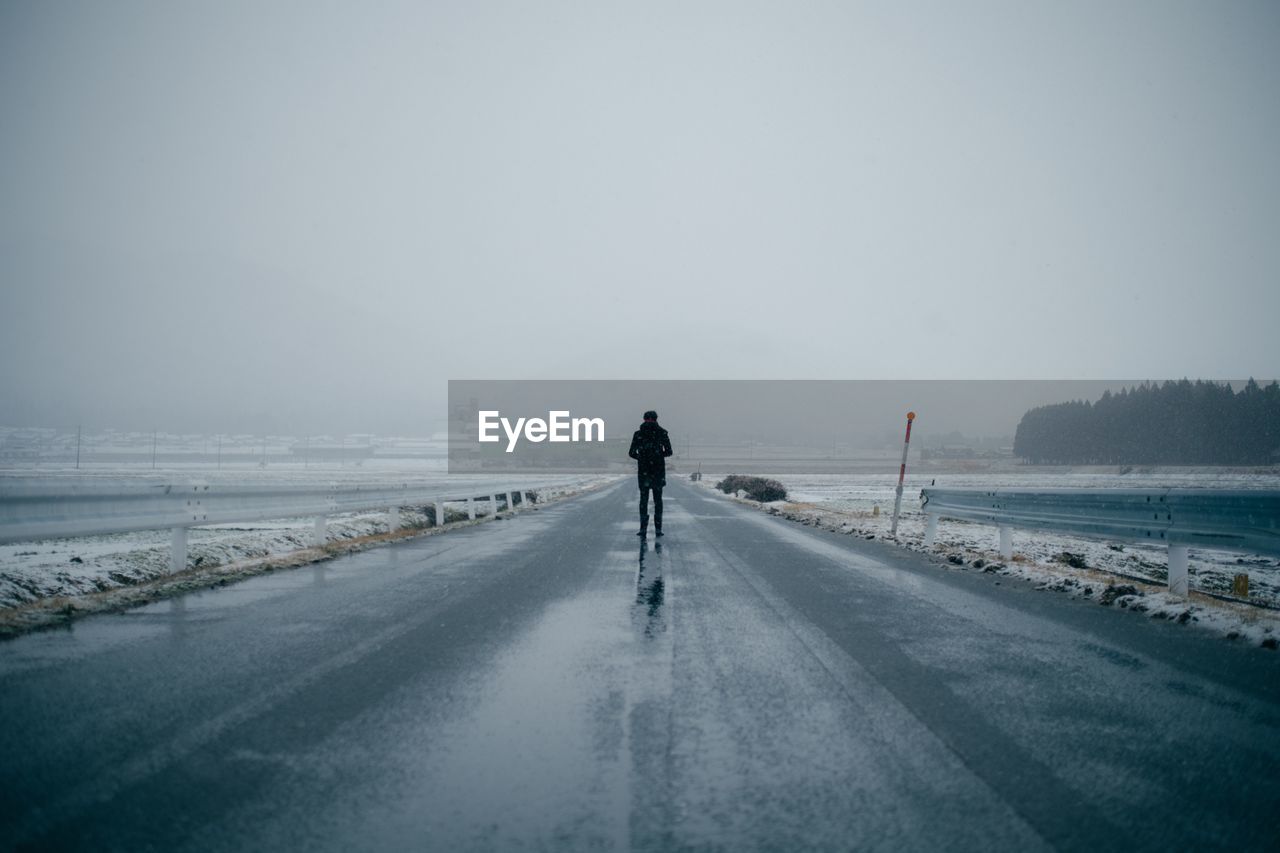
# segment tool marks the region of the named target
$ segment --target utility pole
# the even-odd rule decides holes
[[[75,468],[78,470],[80,466],[81,440],[81,433],[82,429],[81,425],[77,425],[76,459]]]
[[[221,458],[222,436],[219,432],[217,439],[217,469],[220,470],[221,464]]]
[[[151,466],[153,470],[156,468],[156,453],[157,437],[158,431],[153,429],[153,439],[152,460],[152,464]]]

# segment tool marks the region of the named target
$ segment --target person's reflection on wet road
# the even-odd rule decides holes
[[[650,561],[650,565],[646,568],[646,555],[650,545],[643,538],[640,543],[637,576],[634,621],[638,624],[642,624],[643,635],[647,638],[652,638],[666,629],[666,622],[663,610],[665,587],[663,575],[662,545],[659,541],[653,544],[653,557]]]

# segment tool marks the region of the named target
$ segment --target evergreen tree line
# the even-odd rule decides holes
[[[1116,394],[1106,391],[1098,402],[1074,401],[1035,408],[1025,413],[1016,430],[1014,454],[1034,464],[1090,464],[1263,465],[1280,464],[1280,388],[1275,381],[1263,388],[1252,379],[1237,393],[1226,383],[1182,380],[1126,388]]]

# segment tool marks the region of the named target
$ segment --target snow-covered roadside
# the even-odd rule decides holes
[[[896,546],[938,557],[946,569],[976,571],[1020,578],[1036,584],[1038,588],[1093,600],[1100,604],[1203,627],[1229,639],[1240,639],[1275,650],[1280,643],[1280,610],[1216,599],[1194,589],[1187,601],[1169,594],[1166,587],[1167,565],[1164,550],[1147,546],[1100,542],[1050,534],[1015,533],[1013,560],[1001,559],[994,527],[947,519],[940,522],[934,547],[923,546],[924,518],[917,501],[905,493]],[[725,496],[714,488],[714,479],[708,478],[697,484],[715,494],[801,524],[870,539],[890,540],[892,498],[882,510],[844,508],[839,501],[780,501],[763,504],[743,497]],[[1272,606],[1280,604],[1280,563],[1274,559],[1242,556],[1225,552],[1192,551],[1192,585],[1199,589],[1230,590],[1230,576],[1239,570],[1250,573],[1250,599]]]
[[[311,545],[314,519],[288,519],[263,523],[214,525],[189,530],[188,569],[169,574],[169,532],[161,531],[7,544],[0,547],[0,638],[62,622],[82,614],[118,610],[197,589],[223,585],[254,575],[315,562],[403,538],[440,533],[488,520],[489,504],[477,503],[477,521],[471,522],[461,504],[448,506],[445,528],[432,527],[425,509],[403,509],[398,530],[390,533],[386,513],[358,513],[332,517],[328,522],[328,540],[322,548]],[[608,485],[617,478],[597,476],[539,489],[531,510]],[[527,509],[517,503],[516,513]]]

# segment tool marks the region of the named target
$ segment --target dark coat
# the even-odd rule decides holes
[[[663,488],[665,484],[665,458],[674,455],[668,432],[655,422],[646,422],[634,433],[628,456],[638,461],[638,480],[640,489],[653,488]]]

